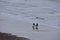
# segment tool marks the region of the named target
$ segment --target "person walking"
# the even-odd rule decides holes
[[[35,23],[33,23],[33,27],[32,25],[33,30],[35,30]]]
[[[36,30],[38,30],[38,23],[36,23]]]

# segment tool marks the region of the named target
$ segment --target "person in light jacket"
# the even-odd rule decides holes
[[[36,30],[38,30],[38,23],[36,23]]]
[[[33,30],[35,30],[35,23],[33,23],[33,27],[32,25]]]

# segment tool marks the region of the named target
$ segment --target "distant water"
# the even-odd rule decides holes
[[[54,26],[58,26],[59,28],[60,24],[60,5],[59,0],[53,1],[55,0],[0,0],[0,13],[8,14],[12,14],[10,15],[21,17],[25,19],[25,20],[29,20],[27,21],[31,23],[36,22],[41,23]]]

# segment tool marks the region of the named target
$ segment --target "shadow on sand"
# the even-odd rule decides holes
[[[36,32],[49,32],[49,30],[33,30]]]
[[[12,33],[4,33],[0,32],[0,40],[30,40],[30,39],[23,37],[18,37],[15,35],[10,34]]]

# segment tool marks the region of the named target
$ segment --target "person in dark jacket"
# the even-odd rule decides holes
[[[36,30],[38,30],[38,23],[36,23]]]
[[[32,25],[33,30],[35,30],[35,23],[33,23],[33,27]]]

